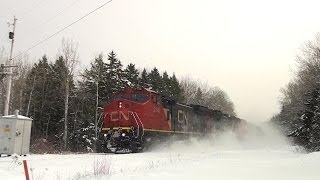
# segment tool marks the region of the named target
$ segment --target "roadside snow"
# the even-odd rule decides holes
[[[299,148],[288,145],[284,139],[272,132],[266,137],[257,137],[249,139],[245,141],[240,141],[233,135],[229,133],[218,137],[216,135],[214,140],[201,141],[194,139],[187,142],[176,142],[173,144],[162,144],[148,152],[133,154],[73,154],[59,155],[55,154],[35,155],[31,155],[15,159],[11,157],[6,157],[0,158],[0,169],[1,179],[11,179],[15,180],[24,179],[23,167],[20,163],[26,158],[30,171],[30,175],[33,180],[64,180],[80,179],[89,180],[93,179],[130,180],[150,180],[177,179],[192,180],[196,179],[247,180],[253,179],[266,180],[302,180],[300,179],[316,180],[320,179],[319,169],[320,165],[320,152],[308,154],[301,153]]]

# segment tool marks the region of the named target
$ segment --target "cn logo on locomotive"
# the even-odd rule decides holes
[[[110,113],[110,121],[119,121],[120,119],[129,120],[129,115],[127,115],[121,111],[117,112],[119,111],[114,111]]]

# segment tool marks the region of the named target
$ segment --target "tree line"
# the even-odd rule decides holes
[[[101,114],[103,106],[111,100],[112,94],[125,87],[140,87],[149,88],[161,94],[178,102],[190,104],[198,104],[222,111],[235,116],[234,105],[225,92],[217,87],[211,87],[207,84],[200,81],[196,81],[186,77],[179,81],[175,74],[170,75],[165,71],[162,73],[155,67],[150,70],[145,69],[139,70],[134,63],[129,63],[125,68],[113,50],[106,55],[102,53],[95,57],[91,62],[89,67],[79,72],[80,75],[76,76],[75,68],[78,62],[78,58],[77,45],[71,40],[67,40],[63,39],[60,51],[54,61],[49,61],[47,56],[43,55],[37,62],[32,65],[23,62],[23,58],[16,60],[18,66],[15,70],[13,78],[13,83],[10,106],[10,115],[14,110],[18,109],[20,114],[29,117],[33,119],[31,144],[31,151],[35,153],[48,152],[59,152],[67,150],[77,152],[94,151],[94,146],[97,136],[96,131],[97,125],[101,120]],[[1,88],[0,113],[3,113],[3,108],[5,91],[6,77],[0,77]]]
[[[282,97],[280,102],[281,106],[281,112],[272,117],[271,121],[281,127],[285,135],[286,135],[295,143],[303,147],[310,152],[320,150],[320,34],[318,34],[314,40],[306,42],[301,52],[296,59],[298,66],[293,79],[288,83],[286,87],[282,89]]]

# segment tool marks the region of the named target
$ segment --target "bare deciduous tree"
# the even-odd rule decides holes
[[[24,54],[24,55],[14,59],[14,65],[18,67],[13,67],[12,86],[12,92],[10,96],[9,112],[13,113],[12,112],[17,109],[21,112],[22,112],[23,97],[23,92],[25,87],[25,83],[27,74],[31,68],[29,62],[28,64],[29,59],[29,55],[28,54]],[[0,74],[0,94],[2,98],[0,104],[3,105],[5,100],[5,95],[7,88],[7,78],[8,76],[4,74]],[[8,60],[8,58],[3,56],[5,56],[5,49],[1,47],[0,52],[0,64],[6,64]],[[2,69],[3,72],[4,73],[9,70],[7,69],[9,68],[6,68]],[[1,107],[1,112],[3,109],[1,105]]]
[[[18,57],[18,59],[15,59],[15,64],[17,67],[13,69],[14,76],[13,77],[13,87],[11,97],[10,99],[12,100],[11,106],[13,109],[11,110],[15,110],[18,109],[20,113],[23,112],[23,95],[25,88],[27,75],[31,69],[31,66],[29,62],[29,56],[28,54],[24,54],[23,56]]]
[[[180,84],[183,90],[184,103],[191,104],[197,104],[208,107],[209,108],[219,110],[223,112],[231,115],[235,115],[234,106],[234,105],[227,95],[224,91],[217,87],[210,87],[208,83],[204,83],[199,80],[196,81],[191,79],[189,76],[183,78],[180,82]]]
[[[307,41],[302,48],[296,59],[297,63],[297,69],[294,76],[290,82],[281,90],[282,94],[280,101],[281,107],[281,112],[277,115],[272,118],[273,121],[277,121],[282,125],[285,132],[288,133],[292,131],[292,129],[299,127],[301,123],[300,117],[297,115],[304,111],[307,94],[313,90],[319,87],[320,77],[320,34],[317,34],[314,40]]]
[[[62,44],[61,55],[63,58],[66,69],[66,72],[65,72],[63,81],[65,86],[65,90],[64,111],[64,134],[63,138],[64,142],[64,147],[65,151],[67,149],[68,139],[68,110],[69,106],[70,86],[70,80],[73,78],[75,66],[78,61],[79,56],[77,51],[79,46],[70,39],[67,39],[63,38],[62,40]]]

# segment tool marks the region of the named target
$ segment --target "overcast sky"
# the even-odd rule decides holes
[[[213,86],[219,86],[228,94],[234,103],[239,117],[252,121],[265,121],[279,111],[279,105],[280,89],[285,86],[293,75],[292,70],[296,67],[295,58],[305,41],[313,39],[316,33],[320,31],[320,1],[270,0],[266,1],[250,0],[159,0],[113,0],[111,3],[54,37],[29,51],[30,62],[34,62],[44,54],[48,55],[51,61],[55,58],[63,37],[71,38],[79,44],[80,62],[79,67],[86,67],[96,54],[103,52],[107,53],[114,49],[125,66],[131,62],[141,68],[146,67],[152,69],[155,65],[161,71],[175,72],[178,77],[189,75],[195,79],[199,79]],[[7,37],[9,30],[7,22],[12,20],[14,14],[18,18],[16,30],[14,53],[22,52],[47,37],[56,32],[107,1],[100,0],[1,0],[0,13],[0,48],[3,47],[9,52],[10,42]]]

